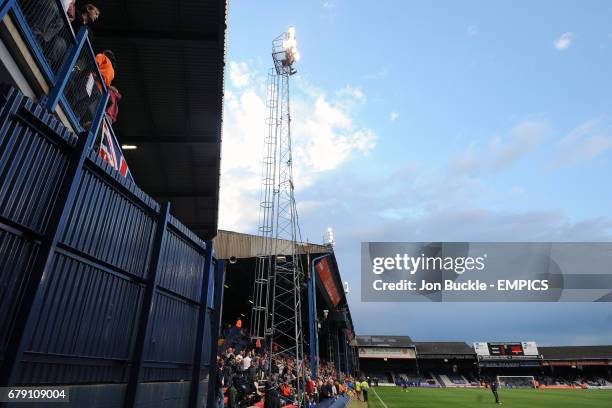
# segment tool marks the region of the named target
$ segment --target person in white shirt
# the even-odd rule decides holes
[[[250,352],[243,358],[242,363],[244,372],[245,371],[249,369],[251,364],[251,352]]]

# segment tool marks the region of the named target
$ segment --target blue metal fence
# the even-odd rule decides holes
[[[2,385],[31,384],[121,384],[125,406],[131,406],[139,401],[138,387],[145,381],[188,382],[195,385],[181,388],[185,406],[191,397],[192,406],[201,405],[204,391],[202,381],[211,362],[205,356],[214,356],[215,330],[204,327],[218,322],[209,294],[222,285],[209,241],[205,243],[169,214],[169,205],[160,206],[133,183],[121,176],[86,146],[93,135],[80,139],[66,129],[45,107],[33,102],[14,89],[6,87],[0,96],[0,268],[0,354],[2,361],[0,376]]]
[[[0,386],[42,384],[81,385],[75,389],[74,406],[155,405],[170,392],[177,406],[200,406],[215,394],[207,392],[206,380],[215,356],[220,317],[224,267],[213,258],[212,242],[203,242],[170,214],[169,204],[161,206],[91,151],[104,119],[108,92],[97,66],[86,28],[74,34],[59,0],[0,0],[0,19],[9,13],[50,87],[50,92],[35,103],[13,88],[3,88],[0,99]],[[78,135],[65,128],[53,112],[60,105]]]

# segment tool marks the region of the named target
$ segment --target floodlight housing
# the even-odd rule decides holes
[[[289,76],[294,74],[298,71],[292,65],[299,60],[301,56],[297,48],[297,41],[295,35],[295,27],[289,27],[286,33],[282,34],[273,41],[272,57],[274,61],[276,72],[280,75],[285,75]]]

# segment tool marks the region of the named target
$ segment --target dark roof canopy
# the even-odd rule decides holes
[[[464,342],[416,342],[415,344],[417,351],[418,355],[452,355],[456,354],[465,355],[474,355],[475,353],[473,349],[468,345]]]
[[[160,202],[168,200],[172,203],[172,212],[178,219],[203,238],[210,239],[217,233],[220,152],[225,51],[226,0],[111,0],[98,3],[102,15],[93,30],[94,45],[97,52],[106,49],[113,50],[117,59],[117,72],[113,83],[123,95],[119,108],[119,118],[114,127],[119,143],[136,145],[137,149],[124,152],[137,185]]]
[[[612,360],[612,345],[606,346],[567,346],[545,347],[539,347],[538,349],[544,360],[556,360],[605,359]]]
[[[356,337],[357,341],[357,345],[361,347],[414,347],[414,344],[409,336],[393,336],[363,335],[365,336],[359,335]]]

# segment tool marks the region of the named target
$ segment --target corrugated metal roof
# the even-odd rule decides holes
[[[469,355],[474,355],[475,353],[472,347],[464,342],[415,342],[416,347],[418,355],[450,355],[454,354]]]
[[[172,213],[182,222],[204,239],[210,239],[216,234],[218,214],[218,202],[225,53],[227,5],[225,0],[162,0],[153,2],[144,0],[112,0],[100,3],[101,18],[92,32],[96,51],[111,49],[116,55],[118,68],[113,83],[124,96],[119,105],[119,118],[114,128],[120,143],[137,145],[138,149],[124,152],[138,186],[161,202],[169,200],[172,205]]]
[[[608,359],[612,360],[612,345],[604,345],[602,346],[572,346],[538,347],[538,351],[542,355],[544,360],[569,360],[592,359]]]
[[[214,248],[218,259],[228,259],[232,256],[238,258],[251,258],[257,256],[263,252],[263,241],[262,237],[254,235],[223,230],[219,230],[217,235],[214,240]],[[308,243],[301,243],[301,247],[304,253],[318,254],[330,252],[330,248],[326,246]],[[275,253],[288,255],[292,253],[291,245],[291,241],[283,240],[273,240],[276,247]]]
[[[394,336],[361,335],[356,336],[357,346],[373,347],[414,347],[414,344],[412,340],[409,336]]]

